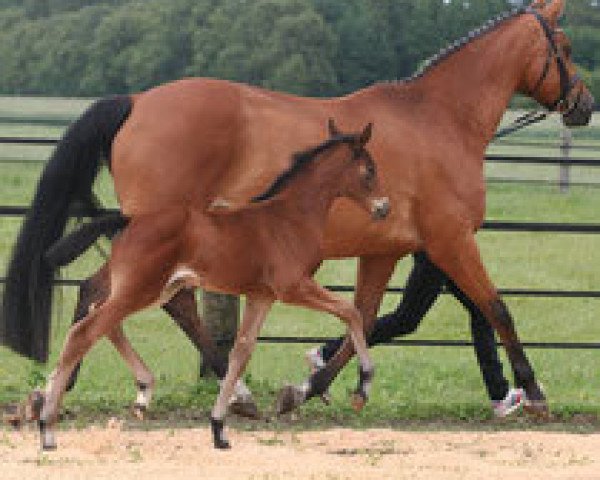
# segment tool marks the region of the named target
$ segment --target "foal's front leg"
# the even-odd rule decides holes
[[[309,277],[282,294],[280,298],[283,302],[306,307],[335,315],[347,324],[351,340],[360,362],[359,379],[358,386],[352,398],[353,407],[358,411],[364,406],[368,397],[374,370],[368,351],[363,328],[363,319],[358,309],[351,303],[322,287]],[[295,405],[303,401],[314,392],[325,392],[330,380],[326,371],[322,369],[309,378],[296,393],[304,398],[289,398]],[[288,405],[278,405],[278,412],[291,410]]]
[[[224,420],[229,402],[235,387],[250,358],[255,346],[257,337],[274,300],[273,298],[248,295],[246,299],[246,304],[242,322],[236,336],[235,343],[230,353],[227,372],[221,384],[220,391],[211,415],[211,426],[215,448],[224,449],[230,448],[230,444],[224,433]]]

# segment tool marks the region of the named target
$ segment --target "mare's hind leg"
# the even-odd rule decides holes
[[[193,289],[183,288],[162,307],[168,313],[201,353],[204,360],[222,382],[227,370],[227,360],[218,354],[212,337],[198,313],[198,308]],[[229,412],[248,418],[257,419],[260,415],[251,392],[241,378],[236,384],[229,406]]]
[[[364,331],[368,333],[371,330],[388,282],[393,272],[398,259],[397,255],[379,255],[360,257],[355,298],[355,304],[362,316],[364,324]],[[325,393],[337,375],[354,355],[354,348],[351,337],[347,336],[336,353],[322,369],[313,373],[302,386],[287,386],[280,390],[277,400],[276,411],[280,414],[287,413],[311,398]]]
[[[547,416],[549,412],[544,395],[536,381],[533,369],[525,353],[514,326],[513,320],[507,308],[489,278],[481,260],[478,248],[472,231],[468,231],[456,237],[451,244],[434,243],[433,247],[428,251],[430,257],[479,308],[493,327],[497,332],[503,343],[513,370],[516,383],[525,389],[529,406],[529,410],[541,416]]]
[[[258,335],[273,302],[272,298],[248,295],[242,323],[237,333],[233,348],[230,353],[228,369],[224,379],[221,384],[220,391],[211,414],[211,424],[215,448],[224,449],[231,448],[224,432],[224,419],[229,401],[240,376],[244,370],[254,349]]]

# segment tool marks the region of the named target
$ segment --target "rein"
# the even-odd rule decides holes
[[[545,119],[551,113],[555,111],[567,102],[569,94],[577,83],[581,78],[579,74],[576,74],[570,79],[564,60],[554,40],[553,31],[543,16],[535,9],[529,7],[524,9],[522,13],[529,13],[535,16],[542,28],[548,41],[548,53],[545,64],[539,79],[534,88],[530,91],[532,95],[540,89],[549,72],[552,59],[555,59],[560,77],[560,95],[558,99],[544,110],[536,110],[528,112],[519,117],[509,125],[497,131],[493,138],[496,139],[501,138]],[[577,99],[568,109],[562,114],[567,114],[575,108],[577,104]]]

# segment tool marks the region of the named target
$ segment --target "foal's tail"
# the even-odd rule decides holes
[[[21,354],[41,362],[48,361],[49,339],[54,268],[45,259],[45,251],[61,237],[69,216],[69,208],[76,203],[91,204],[91,190],[103,156],[109,160],[113,140],[131,112],[132,102],[129,96],[117,96],[98,100],[75,122],[71,125],[55,149],[40,178],[32,205],[22,225],[8,268],[0,318],[0,342]]]
[[[114,213],[95,218],[90,222],[84,224],[66,236],[61,238],[48,249],[45,254],[45,261],[50,267],[55,269],[69,264],[85,252],[102,234],[111,237],[126,227],[130,220],[119,212]]]

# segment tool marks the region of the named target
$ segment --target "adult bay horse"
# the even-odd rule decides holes
[[[484,153],[514,92],[521,92],[563,115],[564,124],[572,126],[588,124],[594,99],[574,71],[568,37],[556,27],[567,0],[535,1],[528,7],[502,15],[435,56],[423,70],[408,80],[377,84],[341,98],[327,99],[303,98],[230,82],[208,79],[187,79],[167,84],[137,95],[99,101],[71,128],[46,168],[29,214],[22,229],[7,276],[2,323],[3,341],[19,352],[43,361],[47,355],[52,268],[44,261],[44,252],[60,237],[66,221],[68,204],[88,195],[101,153],[109,154],[118,200],[125,215],[136,215],[176,205],[208,206],[215,198],[223,198],[232,206],[245,204],[285,167],[284,159],[319,136],[323,122],[333,116],[346,129],[355,129],[370,120],[379,125],[370,145],[381,173],[383,187],[389,196],[393,211],[385,221],[373,225],[365,214],[342,199],[335,206],[326,230],[326,257],[360,256],[355,302],[369,329],[397,260],[410,252],[424,251],[482,311],[498,333],[507,350],[517,383],[524,387],[534,409],[546,413],[546,403],[516,333],[509,313],[482,265],[474,235],[483,222],[485,210]],[[283,411],[325,390],[353,353],[348,341],[327,366],[310,379],[309,390],[287,389],[281,401]],[[82,315],[106,290],[106,270],[102,270],[88,284],[80,306]],[[193,316],[194,298],[189,292],[175,296],[171,311],[182,321]]]
[[[43,449],[57,448],[52,427],[58,416],[58,407],[72,370],[96,341],[119,325],[125,317],[150,305],[166,303],[183,286],[201,287],[209,290],[247,296],[244,317],[231,352],[228,369],[211,416],[214,444],[216,448],[230,448],[223,429],[226,409],[235,386],[249,359],[266,316],[275,300],[337,315],[345,324],[360,358],[359,381],[353,400],[354,408],[362,408],[367,398],[373,373],[365,339],[361,314],[352,303],[319,286],[311,277],[323,261],[323,236],[329,210],[337,198],[347,198],[376,220],[384,219],[389,211],[388,199],[381,196],[374,162],[365,147],[371,135],[371,123],[359,134],[341,134],[331,121],[329,140],[307,151],[296,154],[290,167],[280,175],[264,193],[254,198],[253,203],[232,211],[210,212],[190,206],[173,206],[154,212],[132,215],[124,231],[115,242],[109,261],[110,292],[105,301],[89,311],[85,318],[71,327],[57,366],[49,378],[39,422]]]

